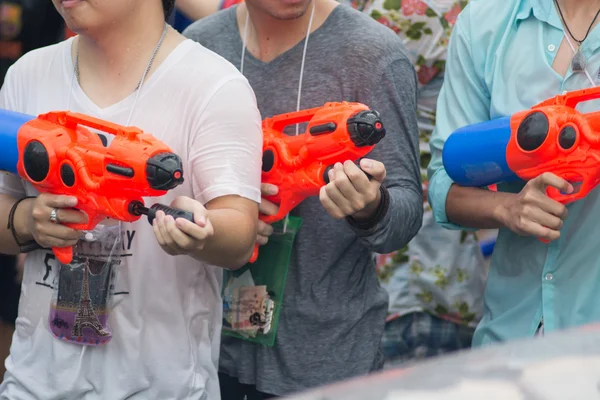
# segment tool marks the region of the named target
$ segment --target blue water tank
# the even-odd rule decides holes
[[[19,156],[17,142],[18,133],[22,125],[36,117],[2,109],[0,109],[0,170],[17,174],[17,164]]]
[[[506,156],[506,149],[511,136],[510,117],[505,117],[471,125],[458,129],[450,135],[444,145],[442,154],[443,164],[447,173],[454,182],[462,186],[477,187],[482,187],[501,182],[511,181],[519,178],[508,167]]]

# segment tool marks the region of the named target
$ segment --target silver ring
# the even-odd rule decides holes
[[[50,216],[50,218],[49,218],[52,223],[57,224],[59,223],[58,215],[57,213],[57,209],[55,208],[51,211]]]

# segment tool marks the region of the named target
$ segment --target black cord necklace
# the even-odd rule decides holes
[[[570,30],[565,20],[560,7],[557,0],[553,0],[560,15],[561,20],[568,33],[574,41],[578,42],[578,48],[574,55],[571,63],[571,67],[573,72],[580,72],[584,71],[586,67],[587,61],[585,57],[581,51],[581,46],[588,36],[590,32],[593,25],[600,14],[600,8],[596,13],[594,18],[589,26],[585,35],[583,39],[581,40],[576,39]]]

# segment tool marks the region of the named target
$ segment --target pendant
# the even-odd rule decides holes
[[[586,61],[585,57],[581,51],[579,48],[573,57],[572,61],[571,66],[573,72],[581,72],[585,70],[586,66]]]

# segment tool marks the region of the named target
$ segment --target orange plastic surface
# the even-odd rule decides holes
[[[548,196],[561,203],[567,204],[585,197],[600,181],[600,112],[582,114],[574,108],[581,102],[600,98],[600,87],[566,93],[547,100],[528,110],[517,113],[511,119],[511,128],[512,134],[507,147],[507,158],[508,166],[523,180],[530,180],[546,172],[550,172],[572,183],[576,188],[575,192],[570,194],[564,194],[555,188],[549,187],[547,192]],[[543,112],[549,120],[549,132],[544,142],[536,150],[528,151],[521,148],[517,142],[517,131],[523,119],[533,112]],[[568,149],[564,149],[559,146],[559,133],[568,124],[576,130],[575,144]]]
[[[132,201],[142,201],[142,197],[163,196],[167,191],[151,189],[146,179],[146,161],[157,153],[172,152],[170,148],[152,136],[134,127],[125,127],[81,114],[66,112],[50,112],[30,121],[22,126],[18,134],[18,147],[20,156],[17,166],[20,176],[29,181],[39,192],[73,196],[78,199],[77,209],[87,214],[89,223],[82,225],[64,224],[78,230],[91,230],[100,222],[106,218],[129,222],[137,221],[141,216],[133,216],[127,208]],[[26,146],[33,140],[41,142],[48,151],[49,172],[44,180],[37,182],[28,175],[23,165],[23,156]],[[75,171],[75,184],[70,187],[64,184],[60,176],[60,169],[63,164],[68,164]],[[133,169],[134,173],[133,177],[126,177],[107,172],[106,166],[110,163]],[[73,249],[69,248],[53,248],[54,253],[60,262],[67,264],[71,262]],[[98,135],[86,128],[95,129],[115,136],[109,147],[104,147]]]
[[[347,126],[348,119],[358,113],[370,109],[363,104],[347,102],[336,103],[330,102],[321,107],[279,115],[263,120],[263,154],[270,150],[274,155],[274,165],[269,171],[264,171],[263,164],[262,182],[277,186],[279,190],[277,195],[264,198],[279,205],[279,212],[274,216],[259,215],[261,220],[269,224],[282,220],[288,213],[306,198],[318,195],[321,188],[325,183],[323,176],[327,168],[338,162],[355,161],[368,154],[375,146],[357,147],[351,139]],[[319,135],[310,135],[310,128],[332,122],[336,124],[336,129],[330,133]],[[305,133],[292,136],[283,133],[285,126],[308,122]],[[258,246],[256,246],[250,262],[254,262],[258,256]]]

